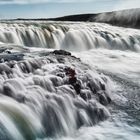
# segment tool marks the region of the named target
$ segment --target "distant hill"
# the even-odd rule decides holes
[[[47,19],[47,20],[60,21],[76,21],[74,22],[82,21],[95,22],[108,23],[113,25],[120,26],[135,28],[140,28],[140,8],[136,9],[133,9],[117,11],[109,12],[94,14],[88,14],[72,15],[62,17],[54,18]]]
[[[132,9],[116,11],[108,12],[93,14],[86,14],[72,15],[61,17],[55,18],[51,18],[45,19],[47,18],[37,19],[15,19],[18,20],[43,20],[60,21],[66,21],[83,22],[81,21],[86,22],[98,22],[112,24],[112,25],[125,27],[136,28],[140,29],[140,8],[136,8],[138,9]]]

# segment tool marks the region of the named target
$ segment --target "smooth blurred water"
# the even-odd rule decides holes
[[[89,135],[89,139],[99,139],[103,140],[107,139],[116,140],[127,140],[136,139],[136,140],[140,139],[140,106],[139,99],[140,101],[140,66],[140,54],[138,53],[133,52],[129,51],[115,51],[109,50],[99,49],[75,54],[75,55],[81,58],[83,62],[84,62],[90,65],[90,66],[107,75],[115,82],[115,90],[112,96],[114,96],[114,103],[112,107],[112,115],[111,119],[105,122],[104,122],[100,125],[98,125],[93,128],[89,128],[89,134],[88,132],[85,134]],[[80,138],[83,139],[83,137]]]
[[[54,49],[63,49],[71,51],[84,51],[97,48],[104,48],[118,50],[129,50],[133,51],[140,52],[140,31],[136,29],[125,28],[112,26],[107,24],[99,23],[88,23],[81,22],[77,23],[71,22],[39,22],[23,22],[25,21],[17,22],[19,21],[12,22],[8,21],[5,23],[1,23],[0,28],[0,42],[3,43],[22,46],[43,48]]]
[[[108,139],[113,140],[139,140],[140,138],[140,85],[140,31],[133,29],[117,27],[114,27],[110,25],[98,23],[75,23],[35,22],[31,23],[29,22],[13,23],[9,22],[0,24],[0,49],[7,48],[0,55],[11,58],[11,54],[7,54],[7,50],[11,53],[20,53],[26,55],[22,58],[25,60],[7,62],[5,60],[1,60],[0,67],[0,140],[104,140]],[[82,86],[82,93],[86,95],[87,101],[83,100],[81,96],[77,94],[75,90],[71,88],[68,82],[68,78],[65,72],[65,67],[69,67],[75,69],[78,78]],[[63,58],[53,55],[48,56],[48,49],[60,49],[71,50],[73,55],[81,59],[82,62],[76,59],[65,56]],[[112,100],[111,104],[101,105],[98,99],[98,95],[93,95],[92,92],[93,88],[88,88],[88,81],[92,87],[96,87],[99,93],[103,93],[105,100],[109,94]],[[102,88],[101,84],[105,85],[105,92]],[[92,95],[92,100],[88,98],[88,95]]]

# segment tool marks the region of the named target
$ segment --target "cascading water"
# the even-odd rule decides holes
[[[67,140],[71,140],[75,139],[80,140],[84,139],[91,140],[95,139],[99,140],[114,139],[112,140],[134,139],[139,140],[140,124],[136,122],[138,121],[140,116],[138,112],[140,107],[139,102],[140,85],[139,81],[140,75],[140,68],[138,67],[140,64],[140,57],[139,53],[140,49],[140,30],[122,28],[100,23],[90,23],[48,22],[8,22],[6,23],[1,23],[0,26],[0,109],[0,140]],[[52,51],[47,49],[63,49],[73,51],[73,57],[70,52],[60,51]]]
[[[106,24],[92,23],[81,23],[77,24],[71,23],[73,24],[67,23],[40,23],[36,22],[38,23],[27,24],[23,23],[17,24],[18,23],[11,24],[7,24],[5,23],[1,24],[0,31],[0,42],[8,44],[7,43],[26,46],[35,47],[51,48],[56,49],[64,49],[73,51],[86,50],[96,48],[105,48],[112,49],[125,50],[140,51],[140,31],[138,30],[121,28],[111,26]]]

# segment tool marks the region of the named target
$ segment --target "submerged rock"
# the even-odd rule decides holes
[[[2,53],[6,51],[7,49],[8,48],[0,47],[0,53]]]
[[[20,53],[13,53],[9,52],[6,54],[0,54],[0,63],[7,61],[14,61],[12,60],[16,61],[20,61],[23,60],[24,54]]]

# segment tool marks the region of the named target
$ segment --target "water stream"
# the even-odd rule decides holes
[[[140,30],[112,26],[107,24],[97,23],[52,22],[18,21],[9,21],[0,23],[0,140],[85,140],[104,140],[108,139],[113,140],[140,140],[140,102],[139,104],[140,96]],[[71,52],[73,56],[50,53],[53,49],[63,49]],[[76,83],[73,79],[72,75],[76,75]]]

